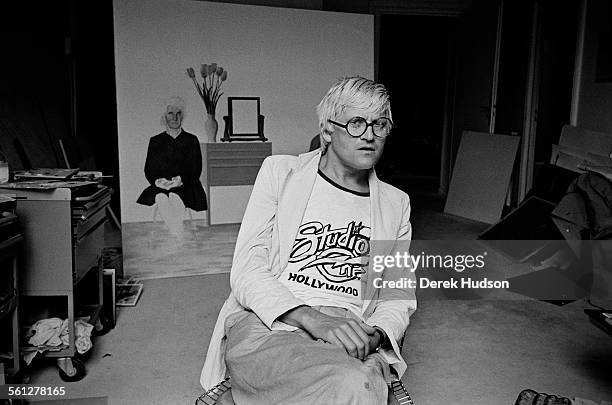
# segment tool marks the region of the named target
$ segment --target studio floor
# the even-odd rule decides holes
[[[206,226],[206,220],[184,221],[184,232],[181,238],[171,235],[163,221],[124,224],[122,228],[123,250],[123,264],[126,277],[136,277],[140,279],[151,279],[209,274],[226,273],[230,270],[232,261],[233,251],[239,228],[238,224]]]
[[[403,380],[417,405],[512,405],[520,391],[527,388],[559,395],[604,400],[612,400],[612,337],[591,324],[582,310],[590,306],[582,299],[561,307],[524,297],[508,297],[466,301],[442,299],[435,296],[419,295],[419,309],[413,316],[405,339],[403,354],[409,366]],[[33,367],[31,384],[66,385],[69,398],[108,396],[110,404],[192,404],[202,391],[198,381],[201,368],[217,314],[229,291],[229,275],[224,273],[145,279],[143,293],[137,306],[119,308],[117,327],[106,335],[97,338],[86,360],[87,376],[77,383],[62,383],[53,362],[40,361]],[[413,211],[414,239],[473,238],[487,226],[442,214],[430,206]],[[232,233],[222,229],[226,238]]]

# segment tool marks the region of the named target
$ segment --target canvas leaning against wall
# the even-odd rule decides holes
[[[210,199],[207,190],[202,144],[210,140],[205,134],[206,110],[187,69],[191,67],[201,83],[201,64],[222,66],[228,71],[214,116],[219,124],[217,143],[222,136],[229,97],[260,97],[261,114],[265,116],[265,137],[271,142],[273,154],[298,154],[308,151],[311,138],[318,130],[315,107],[331,85],[340,77],[356,74],[373,78],[373,16],[368,15],[208,2],[172,0],[114,0],[114,13],[116,78],[124,269],[125,277],[154,278],[229,271],[235,238],[239,227],[237,222],[209,227],[207,221]],[[248,200],[249,188],[228,190],[227,204],[215,204],[216,209],[237,209],[231,205],[237,199]]]

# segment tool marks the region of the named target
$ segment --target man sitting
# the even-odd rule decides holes
[[[391,269],[370,275],[364,268],[363,256],[374,256],[374,241],[386,241],[406,247],[411,239],[410,202],[406,193],[378,180],[373,169],[382,154],[386,139],[393,127],[389,96],[384,86],[360,77],[349,77],[341,80],[331,88],[317,107],[321,138],[321,149],[298,156],[271,156],[265,160],[257,177],[238,236],[230,277],[232,292],[220,311],[201,376],[202,387],[209,389],[227,375],[231,375],[233,400],[239,404],[377,404],[387,403],[387,384],[391,370],[400,377],[407,367],[397,346],[417,305],[413,289],[374,288],[373,277],[389,278]]]

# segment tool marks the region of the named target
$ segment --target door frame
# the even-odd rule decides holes
[[[454,89],[454,79],[450,63],[452,60],[452,50],[449,46],[446,51],[448,60],[447,65],[447,70],[445,78],[445,91],[443,107],[443,116],[440,158],[440,166],[438,194],[444,196],[447,194],[450,177],[450,156],[452,128]],[[380,44],[381,36],[381,20],[383,15],[426,16],[438,17],[459,18],[463,16],[465,10],[461,8],[438,8],[424,7],[417,4],[408,4],[403,7],[373,7],[374,17],[374,77],[377,82],[379,78]]]
[[[532,20],[529,49],[528,69],[525,92],[525,100],[523,118],[523,127],[521,139],[519,171],[518,203],[522,202],[531,187],[533,180],[533,176],[537,122],[539,91],[540,57],[541,35],[541,15],[539,1],[535,0],[533,4],[532,13]]]
[[[522,202],[533,184],[535,148],[535,142],[537,135],[537,131],[539,88],[540,75],[542,74],[540,66],[540,58],[542,42],[542,12],[540,0],[536,0],[533,5],[528,73],[525,94],[525,104],[519,174],[518,203]],[[569,120],[570,125],[577,125],[580,94],[585,36],[586,18],[588,0],[581,0],[579,7],[575,53],[570,115]]]

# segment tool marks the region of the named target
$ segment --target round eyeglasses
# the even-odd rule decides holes
[[[366,119],[362,117],[357,116],[348,120],[346,124],[342,124],[332,120],[327,120],[331,123],[345,129],[348,134],[353,137],[360,137],[366,132],[368,127],[371,126],[373,130],[373,134],[378,137],[383,138],[388,137],[394,127],[392,122],[389,118],[383,117],[375,119],[368,123]]]

